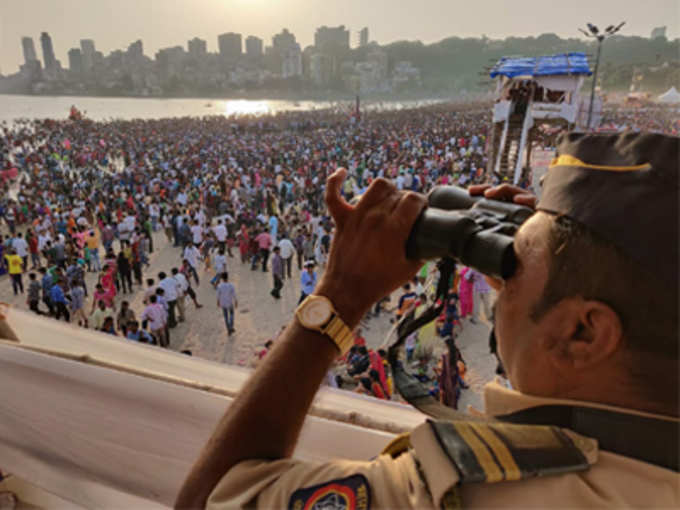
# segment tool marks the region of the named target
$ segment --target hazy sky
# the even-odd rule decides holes
[[[98,50],[107,53],[115,49],[125,49],[130,42],[139,38],[143,40],[145,54],[152,57],[159,48],[181,44],[186,47],[187,40],[197,36],[208,40],[208,51],[216,51],[216,35],[225,32],[239,32],[245,36],[253,34],[271,44],[271,36],[285,27],[293,32],[303,47],[312,43],[315,27],[322,25],[334,26],[343,24],[351,30],[351,44],[356,45],[358,29],[369,26],[371,40],[383,43],[407,39],[434,42],[450,36],[475,37],[484,34],[494,39],[511,35],[524,36],[552,32],[562,36],[578,36],[577,27],[591,21],[601,27],[625,20],[624,34],[648,36],[654,26],[667,25],[669,38],[680,37],[680,0],[356,0],[0,0],[0,72],[15,73],[23,59],[20,42],[21,36],[33,36],[40,60],[43,56],[39,43],[40,32],[47,31],[51,34],[57,58],[68,67],[67,50],[78,45],[81,38],[94,38]]]

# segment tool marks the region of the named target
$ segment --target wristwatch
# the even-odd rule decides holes
[[[295,314],[299,322],[304,328],[317,331],[328,336],[336,345],[340,351],[341,356],[345,354],[353,344],[353,336],[352,332],[342,319],[338,315],[329,299],[323,296],[315,295],[309,295],[297,308]]]

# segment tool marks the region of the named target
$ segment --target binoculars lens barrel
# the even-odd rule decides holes
[[[407,258],[424,260],[451,257],[468,266],[488,275],[504,279],[509,278],[515,272],[517,263],[513,242],[513,234],[519,226],[534,213],[531,209],[511,203],[470,196],[467,190],[454,186],[442,186],[433,189],[428,198],[428,207],[423,211],[412,229],[406,245]]]

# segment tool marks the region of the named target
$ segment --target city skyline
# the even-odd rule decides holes
[[[680,7],[676,1],[659,0],[652,5],[630,4],[603,0],[595,4],[581,0],[573,0],[567,8],[557,5],[549,7],[550,13],[532,12],[532,24],[520,23],[522,8],[543,5],[537,0],[518,0],[512,3],[512,12],[507,9],[508,3],[490,0],[460,9],[460,4],[438,0],[425,1],[432,9],[415,8],[415,4],[395,5],[384,0],[375,0],[368,5],[354,0],[340,2],[326,0],[320,10],[318,0],[289,0],[281,16],[275,15],[283,3],[267,5],[267,19],[261,15],[265,0],[196,0],[192,2],[179,2],[172,6],[168,3],[149,0],[140,4],[129,0],[91,3],[80,0],[63,0],[58,4],[42,0],[26,0],[19,5],[4,3],[0,11],[0,44],[0,71],[5,74],[15,72],[24,61],[21,42],[22,37],[32,37],[38,49],[41,32],[49,32],[56,59],[67,68],[69,50],[80,47],[80,40],[93,39],[98,49],[106,55],[112,51],[126,48],[131,42],[142,39],[145,55],[152,56],[160,49],[182,44],[186,51],[187,42],[196,37],[207,41],[207,52],[218,52],[218,35],[231,32],[242,34],[242,52],[248,35],[258,37],[268,46],[273,35],[286,28],[295,35],[302,48],[314,44],[315,29],[322,25],[333,26],[344,25],[350,30],[352,47],[357,46],[359,30],[368,25],[372,39],[384,45],[399,40],[420,40],[428,44],[450,36],[503,38],[510,35],[523,36],[552,32],[563,37],[579,37],[577,27],[588,21],[601,25],[627,19],[625,34],[647,37],[654,27],[667,24],[669,40],[678,37],[680,14]],[[490,5],[497,7],[498,16],[486,20]],[[482,16],[475,16],[482,4],[487,6]],[[539,29],[528,29],[538,22],[542,22]],[[38,50],[38,60],[43,61],[42,52]],[[77,10],[78,17],[69,16]],[[461,9],[467,16],[459,16]],[[442,12],[453,16],[441,16]]]

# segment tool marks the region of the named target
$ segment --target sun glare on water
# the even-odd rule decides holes
[[[270,113],[270,108],[267,101],[247,100],[228,100],[219,105],[218,109],[228,116],[251,115],[260,115]]]

